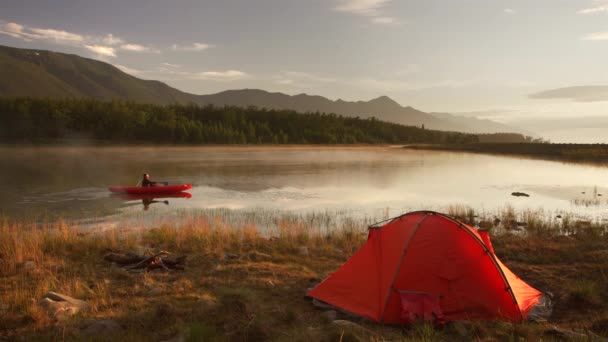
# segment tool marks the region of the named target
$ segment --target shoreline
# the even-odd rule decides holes
[[[608,144],[556,144],[534,143],[478,143],[476,144],[409,144],[401,146],[403,149],[412,150],[453,152],[475,153],[480,154],[517,157],[526,157],[531,159],[535,159],[577,163],[586,163],[603,166],[608,165]]]

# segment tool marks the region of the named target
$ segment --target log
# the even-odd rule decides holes
[[[128,270],[142,269],[149,270],[159,268],[165,269],[166,271],[170,271],[171,269],[178,270],[183,270],[186,258],[186,256],[176,256],[166,251],[161,251],[157,253],[149,252],[150,256],[140,256],[132,254],[111,253],[107,254],[104,258],[106,261],[113,262],[122,266]]]

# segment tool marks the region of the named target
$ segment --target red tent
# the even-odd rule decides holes
[[[383,225],[370,227],[367,242],[338,270],[309,292],[309,296],[347,311],[379,322],[404,324],[414,319],[436,320],[503,319],[513,321],[525,319],[532,308],[540,301],[543,294],[523,281],[507,268],[494,254],[487,232],[481,232],[446,215],[428,211],[409,213],[391,220]]]

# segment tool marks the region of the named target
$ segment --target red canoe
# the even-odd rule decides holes
[[[117,193],[138,194],[161,194],[176,193],[180,192],[185,191],[192,188],[192,184],[183,184],[181,185],[158,186],[146,187],[127,187],[115,186],[109,187],[109,191]]]

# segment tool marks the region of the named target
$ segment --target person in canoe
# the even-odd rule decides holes
[[[143,178],[141,182],[141,186],[144,187],[157,186],[158,182],[155,182],[150,179],[150,175],[148,173],[144,173],[143,176]]]

